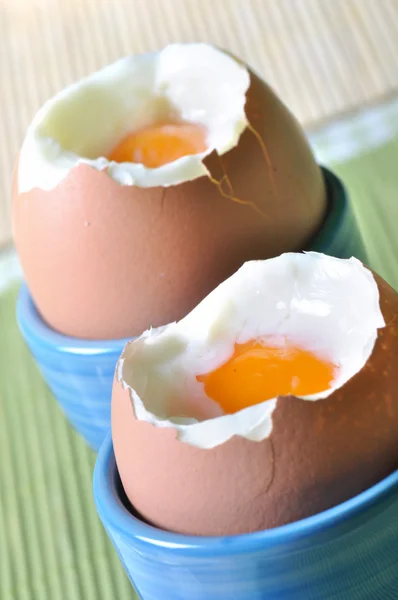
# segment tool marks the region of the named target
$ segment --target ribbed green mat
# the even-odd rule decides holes
[[[15,319],[15,303],[17,290],[13,288],[0,295],[0,490],[1,513],[0,530],[0,600],[130,600],[136,598],[96,515],[91,493],[91,478],[95,456],[67,423],[41,378],[17,330]],[[363,156],[333,167],[346,183],[353,201],[358,220],[362,228],[373,267],[398,289],[398,140]]]
[[[15,320],[16,288],[0,296],[0,398],[1,402],[0,421],[0,495],[1,509],[0,532],[0,600],[124,600],[136,598],[97,517],[91,491],[91,480],[95,456],[69,425],[42,380],[31,357],[18,332]]]
[[[370,266],[382,276],[394,287],[398,290],[398,142],[398,138],[388,144],[361,157],[356,158],[344,164],[334,165],[333,169],[346,184],[349,190],[350,197],[353,203],[356,217],[362,231],[370,260]]]

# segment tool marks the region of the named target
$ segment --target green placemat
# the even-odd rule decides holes
[[[43,381],[17,329],[15,318],[16,286],[0,296],[0,499],[1,510],[0,531],[0,600],[124,600],[136,598],[108,539],[97,517],[91,491],[91,482],[95,456],[67,422]]]
[[[18,332],[15,320],[15,304],[17,291],[16,286],[0,293],[0,506],[1,510],[0,533],[1,552],[0,565],[0,600],[127,600],[136,598],[97,517],[91,493],[91,479],[95,456],[69,425],[42,380]],[[396,229],[398,222],[398,139],[342,164],[335,164],[331,166],[342,178],[348,187],[359,223],[363,231],[372,266],[398,289],[398,237]]]
[[[394,287],[398,290],[398,145],[398,137],[385,145],[361,156],[342,164],[333,165],[334,170],[347,185],[356,217],[362,232],[370,261],[370,266],[382,276]]]

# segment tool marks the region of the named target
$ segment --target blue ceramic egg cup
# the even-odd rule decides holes
[[[98,454],[94,475],[94,496],[99,515],[132,583],[143,600],[394,600],[398,598],[398,471],[365,492],[342,504],[310,518],[270,530],[230,537],[200,537],[179,535],[154,528],[135,517],[128,509],[117,472],[110,433]]]
[[[110,402],[114,371],[117,360],[127,340],[115,340],[93,341],[68,337],[57,333],[45,324],[37,311],[25,285],[21,290],[17,308],[17,317],[20,329],[46,381],[71,423],[94,449],[98,450],[110,427]],[[338,178],[328,170],[323,169],[329,205],[328,214],[321,228],[308,245],[307,250],[312,250],[342,258],[354,256],[366,262],[366,255],[350,204],[343,186]]]
[[[110,426],[110,403],[115,366],[127,340],[92,341],[69,337],[59,334],[45,324],[39,314],[25,284],[20,291],[17,306],[17,318],[20,330],[36,361],[45,380],[71,423],[93,449],[98,450]]]

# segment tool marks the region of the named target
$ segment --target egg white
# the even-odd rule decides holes
[[[127,344],[117,365],[117,378],[130,393],[136,418],[151,423],[157,427],[173,427],[179,440],[201,448],[211,448],[238,434],[256,442],[265,439],[272,432],[272,414],[276,406],[277,397],[225,416],[217,405],[206,396],[203,384],[197,381],[196,376],[212,371],[223,364],[233,355],[235,343],[244,343],[254,339],[285,339],[330,361],[339,367],[333,386],[320,393],[300,398],[315,401],[328,397],[362,369],[372,353],[377,336],[377,329],[386,326],[379,304],[379,291],[372,273],[357,259],[337,259],[318,253],[287,253],[269,260],[247,262],[238,271],[209,294],[195,309],[179,322],[147,331],[137,339]]]
[[[214,150],[221,155],[236,145],[247,124],[244,107],[250,79],[247,69],[229,55],[209,45],[199,44],[171,44],[161,51],[123,58],[63,90],[47,102],[36,115],[26,135],[19,158],[18,187],[21,194],[35,187],[45,190],[54,189],[75,166],[84,163],[100,171],[105,170],[118,184],[145,187],[174,185],[209,174],[203,159]],[[176,118],[203,126],[207,132],[207,151],[184,157],[155,169],[148,168],[141,164],[110,161],[104,157],[128,133],[154,123]]]

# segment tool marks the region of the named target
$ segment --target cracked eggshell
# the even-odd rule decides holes
[[[265,159],[258,140],[248,128],[244,129],[233,148],[222,154],[222,165],[216,151],[205,158],[205,167],[219,180],[224,168],[230,177],[236,196],[254,203],[264,213],[263,217],[252,208],[222,197],[216,185],[205,175],[173,185],[146,187],[116,181],[108,173],[83,162],[77,164],[51,189],[18,187],[19,168],[17,164],[13,190],[13,224],[15,243],[29,288],[41,314],[50,326],[64,334],[89,339],[133,337],[148,328],[178,319],[187,313],[210,291],[248,260],[274,256],[284,251],[302,248],[321,223],[325,208],[325,192],[321,172],[314,159],[300,126],[272,90],[252,72],[246,97],[245,115],[265,144],[271,161],[275,190],[271,183]],[[82,130],[85,121],[80,119],[77,131]],[[96,124],[100,128],[107,119],[101,118]]]
[[[271,528],[307,517],[343,502],[371,486],[398,468],[397,442],[398,420],[398,381],[396,367],[398,352],[398,294],[376,275],[380,296],[380,307],[387,326],[379,330],[373,352],[363,368],[332,395],[318,401],[306,401],[293,397],[278,398],[272,417],[272,433],[260,442],[236,436],[212,448],[204,449],[179,441],[174,427],[155,427],[150,423],[136,418],[129,390],[115,377],[112,404],[112,431],[115,454],[124,489],[134,509],[148,522],[166,530],[195,535],[231,535]]]

